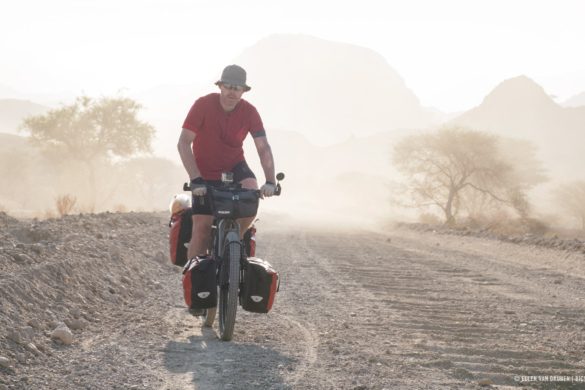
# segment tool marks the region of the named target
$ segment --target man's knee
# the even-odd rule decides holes
[[[211,231],[211,227],[213,222],[213,218],[212,216],[202,215],[194,215],[193,218],[193,232],[194,236],[195,234],[199,235],[206,232]]]

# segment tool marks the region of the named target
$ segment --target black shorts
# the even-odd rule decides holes
[[[209,192],[204,196],[192,196],[192,207],[194,215],[212,215],[210,195]],[[233,174],[233,179],[235,183],[239,183],[245,179],[250,178],[256,179],[256,177],[245,161],[242,161],[233,167],[231,171]],[[209,186],[221,186],[222,182],[219,180],[206,180],[205,183]]]

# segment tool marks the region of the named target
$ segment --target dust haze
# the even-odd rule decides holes
[[[395,146],[406,137],[417,134],[430,134],[445,126],[459,126],[496,135],[501,138],[528,141],[521,149],[507,148],[506,153],[521,164],[526,153],[539,162],[538,172],[529,172],[546,178],[528,192],[532,215],[563,227],[578,227],[579,219],[564,210],[554,197],[555,189],[565,182],[584,180],[581,168],[585,162],[581,148],[585,139],[585,105],[564,106],[557,103],[535,82],[525,75],[501,81],[480,105],[463,113],[444,113],[421,105],[416,95],[386,60],[376,52],[357,46],[300,35],[275,35],[266,38],[234,57],[233,62],[246,68],[252,90],[243,97],[257,107],[264,121],[278,171],[286,174],[281,197],[262,201],[260,214],[271,213],[324,226],[372,228],[393,221],[417,221],[421,215],[442,216],[437,207],[414,208],[405,206],[409,200],[404,185],[409,178],[397,170],[392,161]],[[96,190],[90,190],[87,168],[71,161],[48,158],[26,140],[27,132],[17,131],[18,124],[28,115],[41,115],[50,108],[30,101],[1,99],[0,110],[10,104],[11,109],[2,111],[0,154],[0,208],[14,216],[41,217],[57,216],[56,199],[68,195],[76,199],[71,213],[165,210],[174,194],[181,192],[182,183],[187,179],[176,148],[182,123],[195,98],[217,90],[213,83],[220,75],[207,75],[208,83],[165,86],[129,95],[143,106],[139,117],[156,128],[152,154],[138,154],[125,158],[106,157],[95,169]],[[264,177],[252,140],[245,141],[245,156],[261,183]]]

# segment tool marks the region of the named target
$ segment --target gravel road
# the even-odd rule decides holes
[[[473,237],[443,235],[401,229],[380,231],[350,230],[330,227],[310,228],[281,216],[264,216],[258,226],[258,256],[271,261],[281,275],[281,288],[271,313],[264,315],[243,312],[240,307],[233,342],[220,342],[215,328],[202,328],[200,319],[190,316],[183,305],[179,268],[171,265],[167,256],[167,217],[163,213],[80,215],[49,221],[18,221],[0,214],[0,389],[376,389],[585,388],[585,258],[582,252],[558,250]],[[71,326],[74,339],[70,345],[50,337],[60,322]]]

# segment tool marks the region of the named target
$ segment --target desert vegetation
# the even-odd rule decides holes
[[[463,223],[478,225],[496,225],[507,224],[514,219],[518,219],[527,226],[537,226],[532,217],[531,206],[528,195],[531,189],[546,180],[541,163],[535,158],[534,149],[527,141],[509,140],[492,134],[459,127],[445,127],[435,131],[409,136],[400,141],[394,148],[393,161],[395,166],[405,177],[403,196],[406,205],[421,210],[423,218],[426,222],[433,221],[433,213],[438,210],[442,216],[442,222],[450,227]]]
[[[42,114],[25,118],[20,125],[20,131],[27,136],[28,143],[19,143],[20,137],[6,138],[6,149],[0,153],[0,197],[8,210],[17,215],[49,217],[66,215],[77,212],[96,212],[108,210],[159,210],[165,208],[170,193],[179,189],[183,176],[179,167],[168,160],[150,155],[154,134],[154,127],[138,118],[142,106],[132,99],[117,97],[105,97],[98,99],[83,96],[70,103]]]

